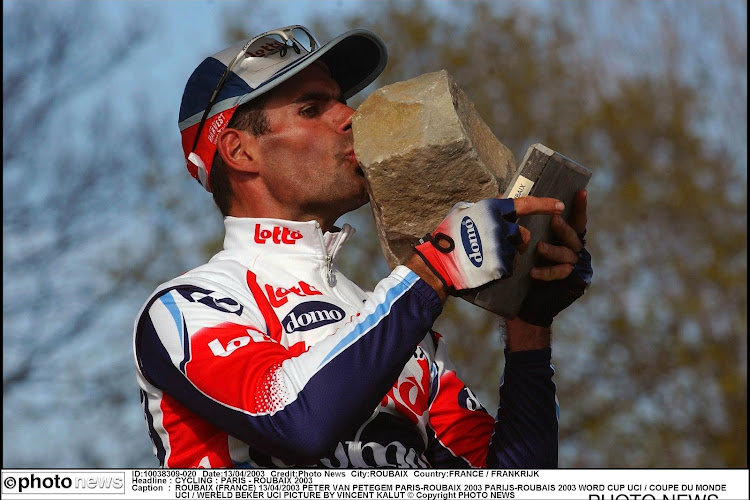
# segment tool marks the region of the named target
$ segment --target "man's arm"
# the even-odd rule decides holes
[[[549,266],[532,268],[531,274],[535,281],[525,299],[518,317],[507,320],[505,381],[500,386],[500,402],[497,419],[498,423],[505,421],[511,425],[496,425],[487,461],[489,466],[510,466],[557,467],[558,455],[558,418],[559,412],[552,380],[554,369],[551,364],[550,327],[554,317],[581,296],[590,283],[592,275],[591,259],[584,247],[587,218],[586,190],[581,190],[575,195],[571,219],[567,223],[558,216],[552,217],[551,224],[560,241],[561,245],[538,244],[536,251],[550,262]],[[522,450],[523,462],[516,461],[511,450]]]
[[[526,304],[524,320],[520,317],[506,319],[506,364],[500,388],[500,400],[496,419],[484,464],[489,467],[556,467],[558,456],[558,408],[553,381],[554,369],[551,363],[551,318],[571,303],[583,293],[579,285],[584,281],[586,287],[591,278],[590,259],[581,259],[586,228],[586,191],[580,191],[575,197],[573,210],[569,225],[558,216],[554,216],[551,223],[562,244],[558,246],[541,244],[534,250],[553,263],[549,266],[535,268],[530,272],[535,279],[552,285],[544,289],[545,296],[532,289],[531,308]],[[444,416],[458,413],[459,409],[437,414],[439,425],[446,429],[452,429],[450,435],[461,435],[478,428],[474,424],[468,429],[462,429],[461,419]],[[445,458],[445,466],[455,466],[450,454],[437,453]],[[487,442],[477,435],[475,444],[480,446]],[[520,198],[516,202],[527,203],[535,200]],[[528,243],[528,232],[524,236],[524,244]],[[471,465],[478,466],[476,459]]]
[[[506,319],[505,349],[510,352],[516,352],[548,348],[551,346],[551,328],[534,325],[528,323],[517,317],[510,319]]]
[[[448,296],[447,288],[443,284],[418,255],[413,254],[405,264],[405,266],[411,269],[415,273],[424,281],[434,289],[442,303],[444,304]]]
[[[558,428],[554,385],[552,381],[553,370],[550,361],[550,348],[518,352],[506,352],[506,360],[496,419],[490,416],[470,389],[461,381],[448,357],[444,339],[436,334],[435,377],[436,385],[429,409],[428,446],[427,457],[433,467],[444,468],[490,467],[495,468],[551,468],[557,466],[557,440]]]
[[[206,421],[253,446],[259,452],[282,459],[289,464],[305,464],[314,461],[327,452],[344,436],[368,417],[394,383],[406,363],[442,309],[442,305],[431,288],[406,268],[400,267],[379,283],[357,317],[328,337],[308,348],[301,344],[288,347],[280,344],[266,325],[238,322],[234,316],[201,303],[182,300],[178,289],[167,290],[148,305],[138,321],[135,342],[139,370],[147,380]],[[190,323],[205,325],[201,328],[187,328]]]
[[[554,369],[551,363],[551,348],[545,348],[513,352],[505,350],[505,367],[499,390],[499,403],[493,432],[487,457],[487,468],[556,468],[558,464],[558,408],[556,398],[556,388],[553,381]]]

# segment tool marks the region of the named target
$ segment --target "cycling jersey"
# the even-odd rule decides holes
[[[318,223],[226,217],[224,249],[205,264],[159,286],[143,307],[135,324],[134,351],[142,404],[155,455],[162,467],[389,467],[412,468],[443,467],[555,467],[557,462],[557,417],[550,349],[507,354],[497,417],[491,417],[457,375],[447,355],[445,340],[431,329],[443,306],[436,292],[407,267],[399,266],[370,292],[365,292],[337,270],[335,259],[354,230],[346,224],[340,231],[323,233]]]

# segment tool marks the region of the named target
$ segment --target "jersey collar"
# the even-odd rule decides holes
[[[348,224],[344,224],[342,228],[337,231],[323,233],[317,221],[302,222],[265,218],[240,218],[228,216],[224,218],[226,232],[224,243],[224,249],[230,251],[235,250],[246,251],[250,250],[261,251],[269,251],[282,254],[302,253],[336,257],[341,247],[355,232],[354,228]]]

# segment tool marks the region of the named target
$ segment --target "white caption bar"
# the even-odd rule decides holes
[[[526,499],[643,500],[748,500],[748,469],[687,469],[623,470],[618,469],[498,470],[318,470],[314,469],[268,470],[246,469],[223,470],[183,469],[100,470],[23,470],[3,469],[2,474],[2,498],[19,498],[68,499],[72,498],[149,499],[415,499],[435,500],[450,499]]]

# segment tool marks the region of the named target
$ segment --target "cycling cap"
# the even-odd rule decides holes
[[[362,29],[351,30],[321,46],[310,32],[304,26],[296,25],[269,31],[231,46],[205,59],[190,76],[183,93],[178,122],[182,137],[182,145],[189,172],[207,191],[211,191],[209,180],[211,167],[217,147],[217,135],[227,126],[238,106],[274,88],[318,60],[327,65],[333,79],[339,84],[344,99],[350,98],[376,79],[385,67],[387,60],[387,52],[384,42],[375,33]]]

